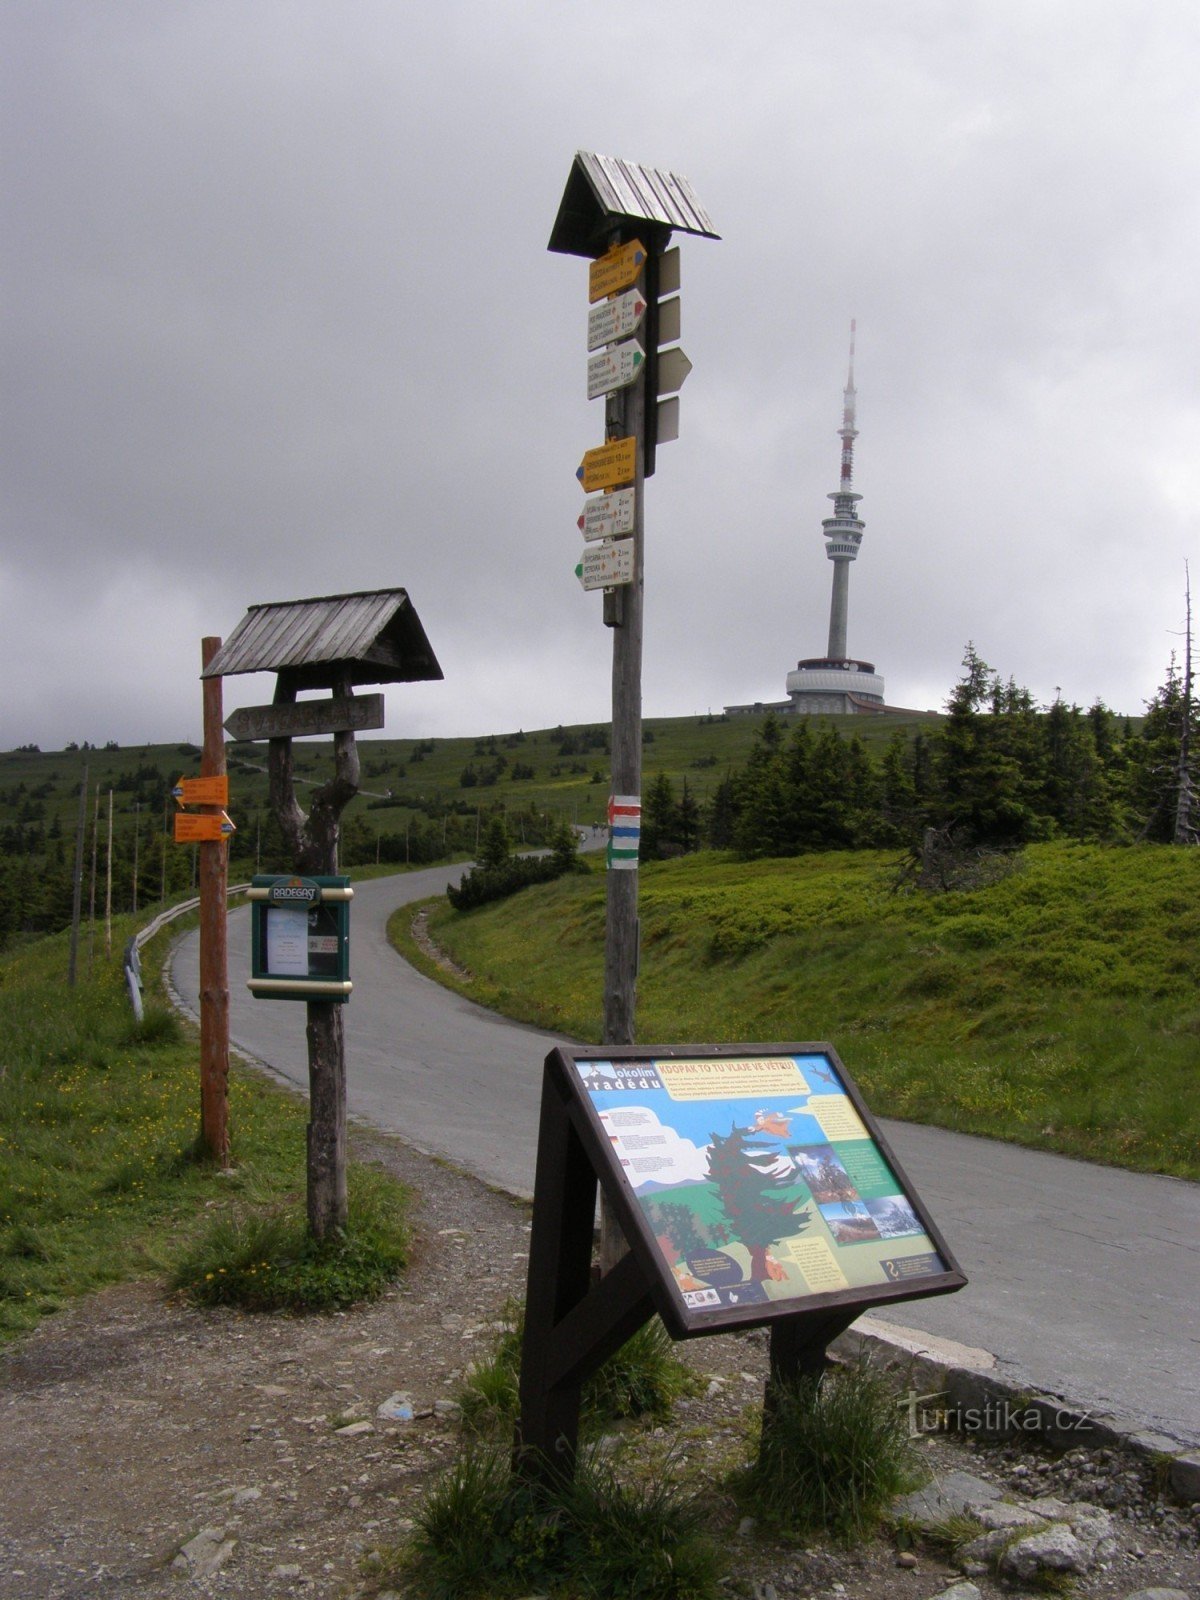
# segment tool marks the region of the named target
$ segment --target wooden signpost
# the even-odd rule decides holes
[[[199,828],[198,883],[200,900],[199,961],[201,1116],[201,1142],[211,1160],[224,1169],[229,1163],[228,1079],[230,1054],[227,931],[228,840],[234,830],[222,807],[228,802],[228,783],[222,729],[222,679],[203,676],[222,645],[219,637],[206,637],[202,642],[203,739],[200,777],[192,780],[201,796],[225,794],[223,799],[197,799],[207,809],[197,817],[178,811],[176,818],[176,840],[181,820]]]
[[[344,1004],[349,994],[347,905],[349,882],[337,873],[341,812],[358,791],[360,768],[354,730],[383,726],[383,696],[354,696],[357,685],[442,678],[442,673],[405,590],[396,588],[253,606],[217,655],[205,665],[206,676],[265,671],[277,673],[274,704],[235,711],[226,725],[235,738],[267,738],[271,804],[292,854],[296,876],[278,887],[273,880],[255,882],[275,908],[256,901],[256,944],[251,987],[257,995],[306,1000],[310,1118],[307,1133],[307,1208],[310,1233],[321,1239],[346,1226],[348,1215]],[[292,738],[333,732],[333,772],[303,811],[296,794]],[[310,901],[319,909],[315,926],[295,912]],[[300,701],[301,691],[330,690],[331,700]]]
[[[384,728],[384,698],[380,693],[349,698],[296,701],[238,708],[225,720],[225,727],[231,738],[241,740],[323,736],[345,732],[374,730]]]

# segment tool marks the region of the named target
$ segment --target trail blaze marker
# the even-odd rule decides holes
[[[640,795],[611,795],[608,804],[608,818],[610,834],[606,857],[608,867],[614,869],[637,870],[640,841],[641,815]]]
[[[610,441],[604,445],[587,451],[576,474],[586,492],[614,489],[630,483],[636,475],[636,435]]]
[[[636,506],[636,490],[629,488],[598,496],[586,502],[583,514],[577,520],[577,526],[587,541],[631,534],[634,530]]]
[[[645,246],[639,240],[635,239],[614,247],[589,265],[589,302],[594,303],[610,295],[632,287],[637,281],[647,257]]]

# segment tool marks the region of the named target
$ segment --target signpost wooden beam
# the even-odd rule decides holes
[[[234,740],[247,740],[328,735],[341,732],[374,730],[384,728],[384,696],[377,693],[331,699],[279,702],[268,705],[237,708],[225,721],[225,728]]]
[[[216,837],[209,836],[198,845],[198,870],[200,905],[200,1019],[201,1145],[210,1159],[222,1168],[228,1165],[230,1153],[228,1122],[229,1008],[227,945],[228,836],[220,830],[225,819],[220,803],[208,803],[198,820],[218,829]],[[206,676],[203,680],[203,742],[201,759],[200,792],[219,793],[223,784],[228,795],[222,724],[222,678]],[[207,668],[221,645],[221,638],[209,636],[202,639],[202,666]]]

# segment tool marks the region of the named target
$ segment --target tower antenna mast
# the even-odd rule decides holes
[[[853,451],[856,436],[856,391],[854,385],[854,364],[856,321],[851,321],[849,370],[844,395],[843,423],[839,433],[842,441],[839,489],[828,496],[834,503],[834,515],[822,522],[828,559],[834,563],[827,658],[832,662],[847,660],[848,587],[850,563],[856,559],[865,527],[857,515],[857,503],[862,497],[852,489]]]

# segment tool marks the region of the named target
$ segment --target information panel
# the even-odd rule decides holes
[[[349,902],[354,893],[346,877],[255,876],[247,896],[252,902],[252,974],[247,984],[253,994],[263,998],[346,1001],[353,987],[349,977]]]
[[[946,1292],[966,1282],[835,1054],[829,1046],[749,1047],[728,1054],[676,1055],[565,1052],[567,1072],[581,1094],[604,1157],[621,1179],[661,1277],[664,1271],[686,1324],[707,1313],[726,1314],[752,1308],[800,1311],[821,1302],[869,1304]]]

